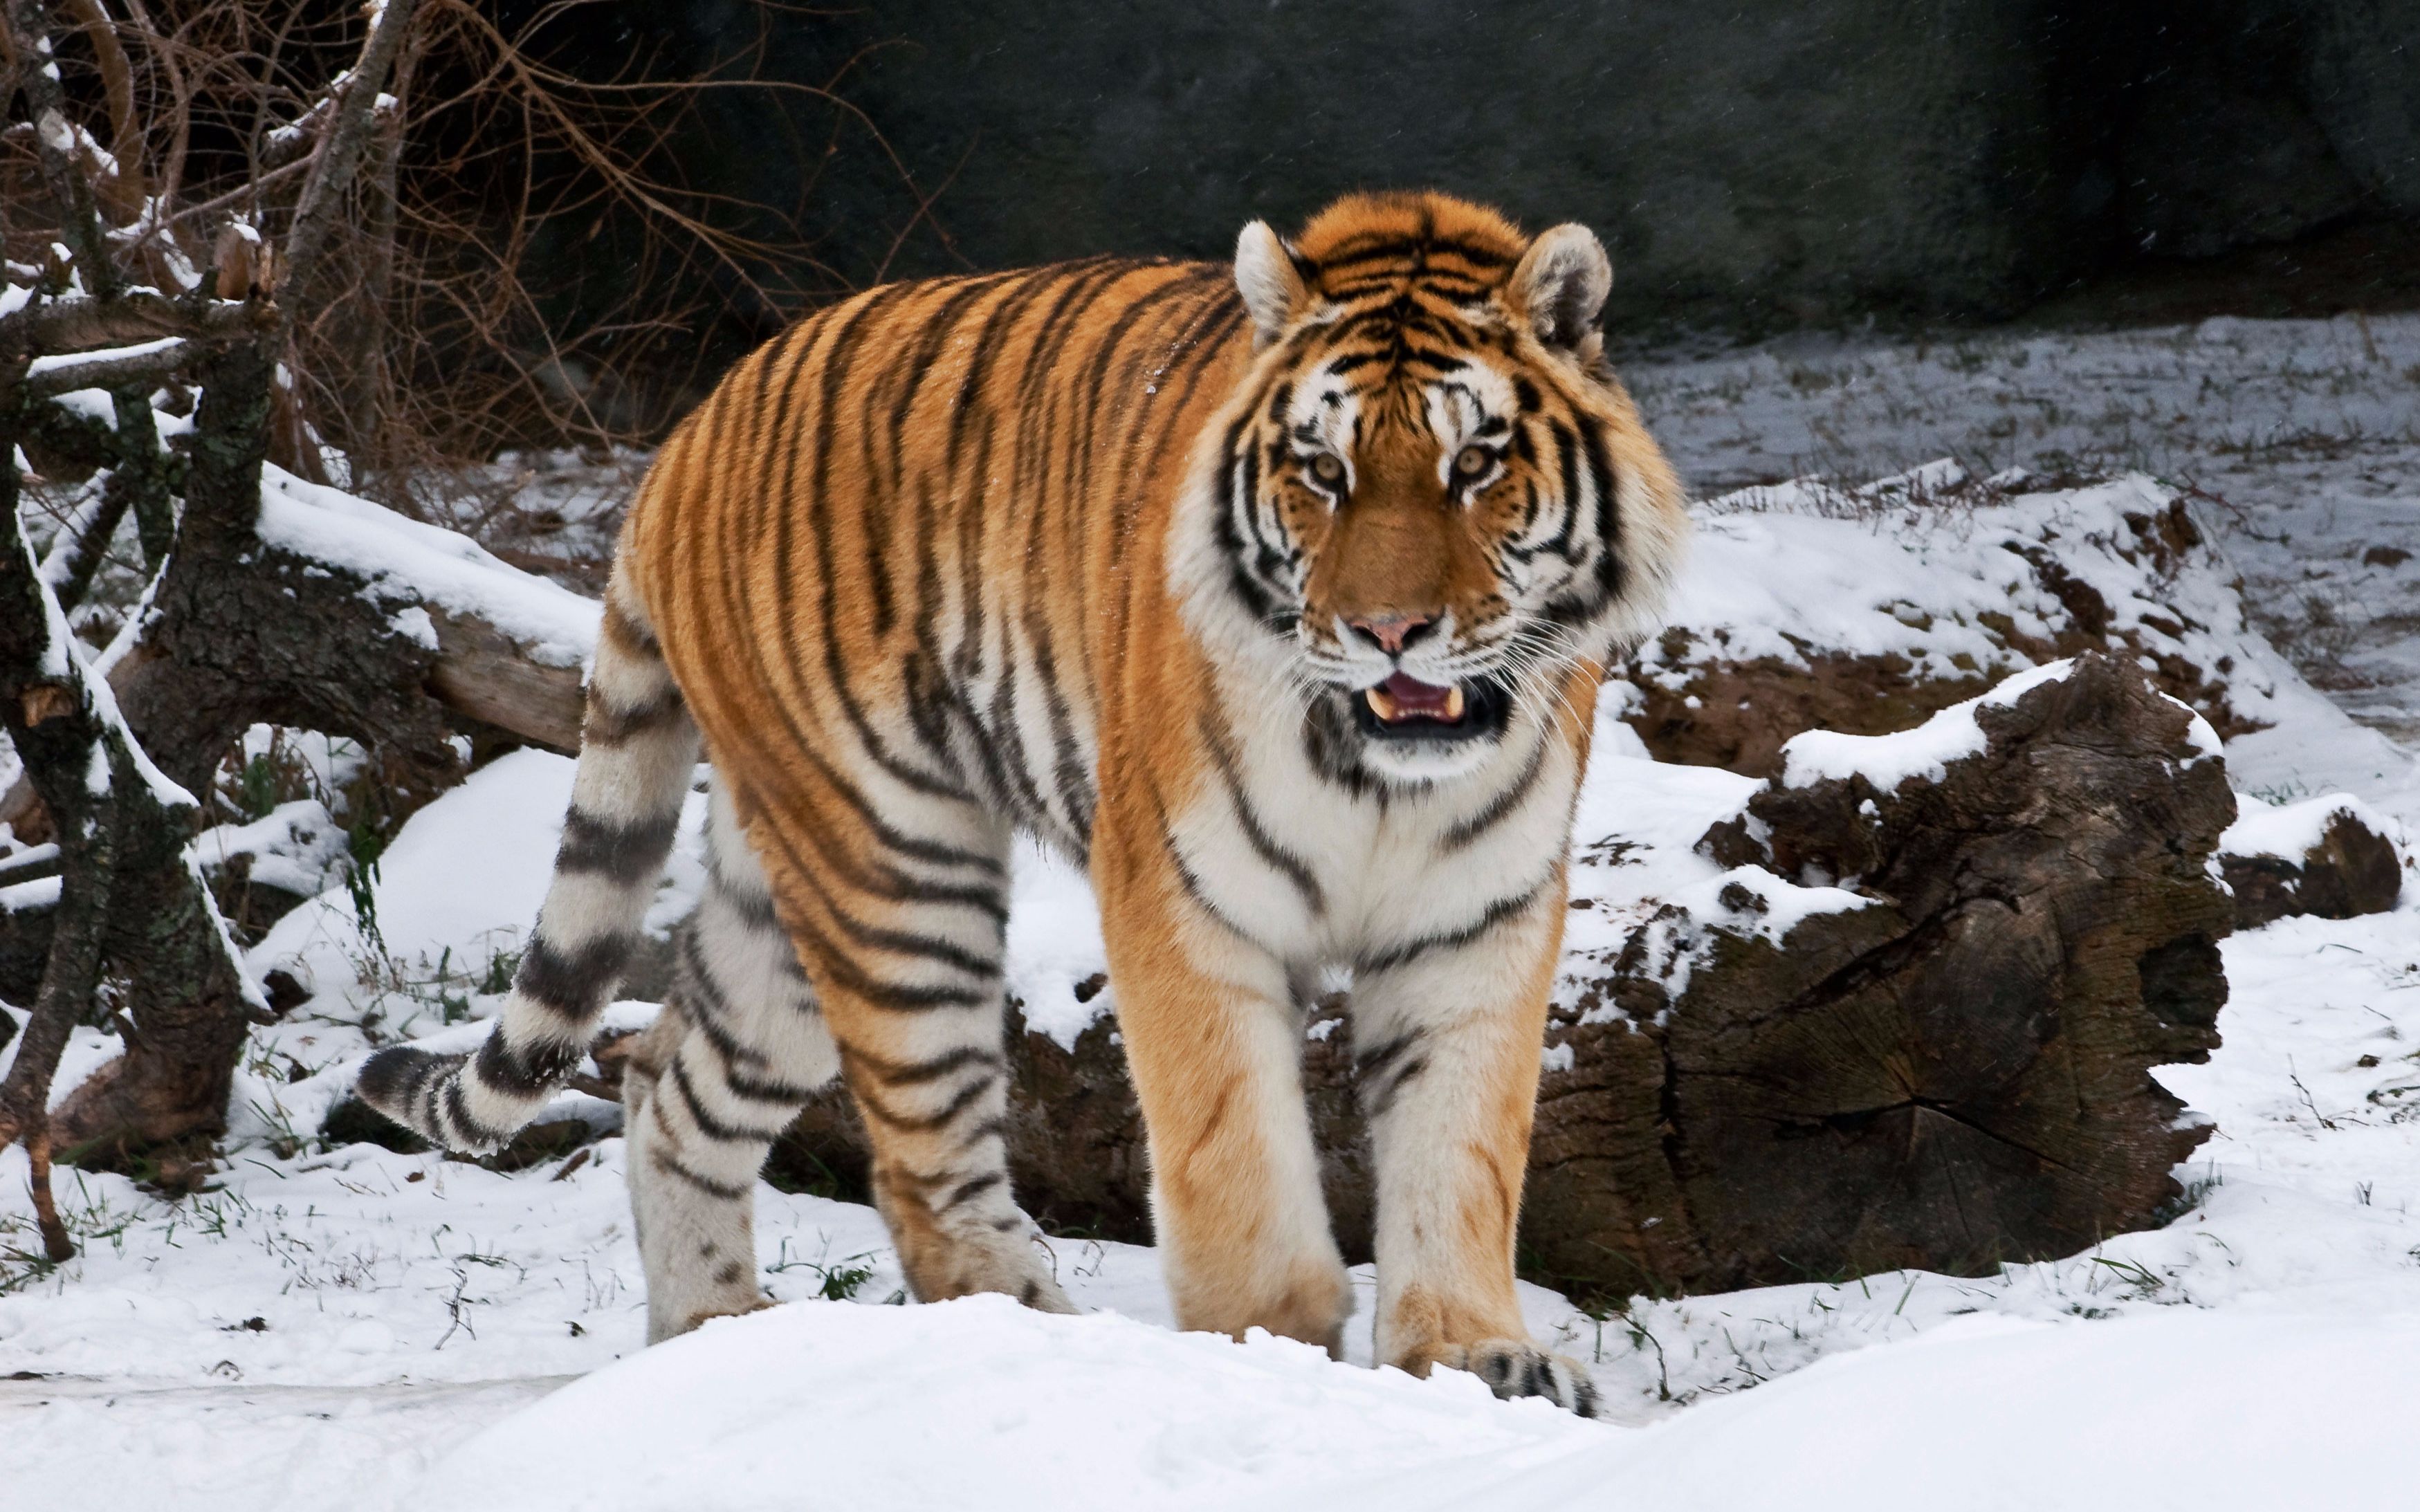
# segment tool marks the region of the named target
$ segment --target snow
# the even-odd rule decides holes
[[[546,883],[572,767],[523,751],[496,761],[408,823],[380,860],[373,940],[340,887],[287,917],[247,960],[297,972],[315,995],[255,1036],[238,1078],[226,1159],[206,1192],[173,1202],[115,1175],[64,1171],[60,1200],[85,1253],[55,1273],[33,1266],[22,1151],[0,1152],[0,1370],[1,1479],[12,1505],[278,1511],[302,1507],[1228,1506],[1409,1512],[1489,1501],[1544,1505],[2211,1509],[2400,1505],[2416,1477],[2407,1419],[2420,1369],[2420,887],[2384,917],[2286,919],[2221,943],[2231,993],[2211,1060],[2157,1073],[2215,1133],[2179,1174],[2187,1193],[2165,1226],[1978,1278],[1907,1272],[1629,1304],[1603,1316],[1525,1286],[1532,1331],[1592,1365],[1610,1421],[1589,1425],[1447,1375],[1424,1383],[1369,1368],[1372,1274],[1360,1267],[1344,1364],[1294,1345],[1174,1334],[1153,1250],[1087,1239],[1040,1239],[1082,1315],[1046,1319],[988,1299],[910,1308],[883,1227],[870,1209],[759,1185],[759,1282],[781,1305],[647,1351],[613,1109],[569,1093],[551,1110],[609,1131],[567,1159],[520,1173],[306,1138],[374,1041],[475,1042]],[[2226,746],[2242,812],[2229,848],[2288,855],[2346,806],[2398,838],[2420,817],[2420,767],[2394,740],[2420,703],[2420,568],[2359,563],[2420,501],[2405,366],[2420,362],[2420,318],[2368,323],[2209,323],[2183,332],[2013,336],[1966,347],[1796,344],[1635,367],[1633,388],[1692,476],[1723,489],[1681,595],[1683,625],[1786,660],[1823,647],[1870,646],[1932,669],[2013,671],[1993,700],[2058,672],[1995,650],[1981,613],[2049,616],[2010,547],[2048,547],[2152,645],[2234,659],[2237,708],[2275,722]],[[1693,846],[1761,784],[1730,772],[1655,764],[1617,715],[1634,693],[1609,687],[1576,822],[1563,1005],[1579,976],[1668,903],[1778,938],[1806,912],[1866,900],[1714,863]],[[290,479],[272,479],[264,508],[279,528],[577,660],[591,641],[596,609],[432,529]],[[1959,472],[1932,464],[1856,492],[1767,481],[1863,447],[1890,470],[1949,450],[1970,474],[2094,455],[2223,487],[2235,503],[2195,505],[2215,543],[2161,580],[2126,558],[2126,516],[2170,497],[2147,477],[2071,488],[2002,478],[1997,501],[1943,504]],[[1010,982],[1032,1026],[1067,1043],[1115,1004],[1074,996],[1101,966],[1096,920],[1080,874],[1029,851],[1016,864]],[[1929,772],[1977,739],[1973,704],[1896,738],[1792,743],[1788,771]],[[308,869],[320,820],[284,810],[204,841]],[[698,797],[649,921],[664,929],[696,894]],[[2317,582],[2351,633],[2330,664],[2296,607]],[[114,1036],[76,1030],[61,1088],[117,1050]],[[2336,435],[2344,457],[2272,443],[2293,434]],[[608,1017],[636,1027],[653,1006],[628,1001]]]
[[[271,465],[264,465],[260,537],[318,561],[357,571],[372,580],[367,592],[375,598],[388,583],[398,596],[410,595],[456,613],[482,618],[525,647],[535,660],[557,666],[582,665],[592,653],[602,610],[598,603],[512,566],[457,532],[411,519],[366,500],[301,479]],[[419,640],[423,625],[400,626],[400,631]]]
[[[2241,805],[2237,821],[2222,835],[2219,849],[2225,855],[2274,857],[2299,865],[2321,844],[2328,827],[2341,815],[2370,830],[2399,838],[2399,828],[2358,798],[2341,794],[2276,806],[2257,802]]]
[[[256,822],[215,825],[195,838],[195,853],[206,869],[220,869],[238,856],[251,856],[249,880],[310,899],[342,881],[337,863],[347,855],[347,838],[319,799],[304,798],[282,804]]]
[[[1783,782],[1793,789],[1863,775],[1878,791],[1893,791],[1913,779],[1941,780],[1949,763],[1983,753],[1989,742],[1975,715],[1980,707],[2011,707],[2022,696],[2039,687],[2064,680],[2074,663],[2064,659],[2009,676],[1987,693],[1940,712],[1915,730],[1887,735],[1861,736],[1828,731],[1808,731],[1792,738],[1783,747]]]
[[[181,346],[183,338],[172,336],[117,347],[88,350],[58,355],[36,356],[27,363],[28,377],[39,377],[48,372],[90,363],[128,359],[166,351]]]
[[[1020,841],[1012,858],[1012,906],[1006,935],[1009,990],[1020,1004],[1029,1027],[1049,1037],[1072,1053],[1077,1038],[1097,1019],[1114,1012],[1114,990],[1084,987],[1106,973],[1106,949],[1101,936],[1095,903],[1087,878],[1065,860],[1030,841]]]
[[[1833,1358],[1760,1390],[1713,1402],[1670,1422],[1505,1475],[1476,1466],[1462,1488],[1439,1486],[1430,1473],[1404,1477],[1405,1504],[1445,1505],[1444,1493],[1482,1491],[1510,1504],[1579,1504],[1619,1486],[1623,1504],[1683,1512],[1777,1504],[1810,1512],[1869,1512],[1873,1508],[1958,1507],[1963,1512],[2117,1509],[2132,1512],[2391,1505],[2406,1497],[2420,1461],[2404,1421],[2420,1384],[2420,1319],[2181,1313],[2095,1324],[2019,1323],[1982,1315],[1955,1320],[1906,1346]]]
[[[588,1377],[459,1448],[423,1487],[423,1496],[503,1512],[574,1507],[612,1512],[714,1506],[719,1512],[789,1509],[807,1492],[813,1504],[896,1508],[1244,1507],[1281,1495],[1345,1505],[1374,1476],[1394,1476],[1412,1465],[1512,1473],[1600,1445],[1610,1433],[1540,1402],[1501,1404],[1472,1376],[1422,1384],[1399,1372],[1339,1368],[1317,1348],[1262,1335],[1249,1342],[1174,1333],[1110,1314],[1046,1318],[994,1296],[898,1311],[804,1303],[723,1322]],[[627,1431],[644,1414],[648,1433]]]
[[[54,907],[62,895],[63,880],[61,876],[55,874],[0,887],[0,911],[11,913],[26,910],[40,910]]]

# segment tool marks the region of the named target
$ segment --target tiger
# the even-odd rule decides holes
[[[1013,841],[1021,833],[1090,872],[1116,1020],[1146,1131],[1154,1234],[1177,1325],[1240,1337],[1257,1328],[1341,1352],[1355,1293],[1326,1215],[1299,1069],[1308,1004],[1349,980],[1351,1055],[1375,1175],[1373,1358],[1419,1376],[1447,1365],[1589,1416],[1599,1397],[1586,1367],[1532,1341],[1515,1293],[1516,1225],[1566,900],[1569,835],[1602,681],[1653,627],[1687,535],[1680,486],[1605,354],[1609,256],[1579,224],[1527,236],[1498,211],[1432,191],[1342,197],[1288,238],[1253,220],[1229,263],[1124,257],[886,284],[811,315],[738,363],[661,445],[628,510],[606,591],[573,787],[553,874],[495,1030],[472,1056],[387,1046],[359,1074],[367,1103],[444,1148],[492,1151],[566,1085],[630,957],[702,755],[710,765],[705,881],[662,1010],[624,1071],[626,1162],[652,1343],[758,1306],[752,1193],[773,1138],[836,1075],[863,1117],[873,1196],[917,1300],[1001,1291],[1046,1312],[1072,1310],[1008,1179],[1002,954]]]

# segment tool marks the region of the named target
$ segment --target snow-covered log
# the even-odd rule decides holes
[[[1692,570],[1684,576],[1663,633],[1630,659],[1620,708],[1656,757],[1769,776],[1787,739],[1808,729],[1873,735],[1903,730],[2016,672],[2055,659],[2100,652],[2136,662],[2163,690],[2193,705],[2226,739],[2293,717],[2292,699],[2308,691],[2247,622],[2234,570],[2195,520],[2190,498],[2142,473],[2071,488],[2051,488],[2022,477],[1978,481],[1946,461],[1849,492],[1805,481],[1746,490],[1701,505]]]

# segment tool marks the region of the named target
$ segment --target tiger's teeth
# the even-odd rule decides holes
[[[1365,690],[1365,699],[1373,712],[1382,720],[1390,722],[1398,717],[1400,710],[1397,701],[1381,687],[1373,687]]]
[[[1449,687],[1444,706],[1444,721],[1450,723],[1457,722],[1462,718],[1465,708],[1465,695],[1459,684]]]

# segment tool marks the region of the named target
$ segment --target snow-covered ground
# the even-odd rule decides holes
[[[1594,1365],[1612,1421],[1588,1425],[1535,1403],[1497,1403],[1468,1377],[1420,1382],[1368,1368],[1367,1308],[1347,1365],[1290,1344],[1173,1335],[1150,1250],[1082,1239],[1046,1242],[1084,1318],[1044,1319],[988,1299],[893,1310],[900,1275],[870,1210],[759,1187],[760,1280],[783,1305],[647,1352],[616,1137],[517,1175],[361,1145],[318,1152],[306,1139],[375,1032],[474,1037],[544,884],[570,764],[527,751],[499,761],[412,820],[382,859],[375,951],[341,887],[285,918],[252,955],[299,976],[313,1000],[256,1038],[215,1190],[170,1203],[116,1176],[63,1174],[63,1203],[85,1254],[54,1274],[0,1264],[1,1445],[7,1503],[56,1509],[466,1505],[499,1508],[1450,1506],[1482,1496],[1548,1505],[2209,1509],[2408,1505],[2420,1466],[2405,1420],[2420,1381],[2420,885],[2395,914],[2340,922],[2291,918],[2229,940],[2223,1049],[2162,1079],[2219,1129],[2180,1175],[2189,1198],[2168,1226],[1980,1280],[1906,1273],[1584,1311],[1544,1288],[1525,1294],[1533,1328]],[[2420,700],[2420,563],[2363,564],[2374,546],[2420,549],[2420,321],[2371,320],[1895,346],[1812,343],[1631,366],[1643,403],[1703,492],[1818,468],[1871,476],[1953,453],[1979,471],[2133,463],[2202,486],[2258,615],[2305,671],[2354,670],[2237,752],[2273,795],[2348,790],[2420,837],[2420,768],[2373,732],[2409,734]],[[1060,1002],[1098,954],[1079,878],[1030,861],[1013,953],[1028,1002]],[[1739,779],[1647,764],[1634,742],[1612,741],[1583,812],[1600,829],[1649,790],[1682,808]],[[22,1153],[0,1154],[0,1252],[30,1245]],[[2332,663],[2307,640],[2313,625],[2297,594],[2327,601],[2347,633]],[[699,880],[679,859],[655,917],[667,923]],[[85,1030],[71,1048],[63,1087],[115,1043]],[[567,1093],[559,1111],[611,1127],[613,1107]]]

